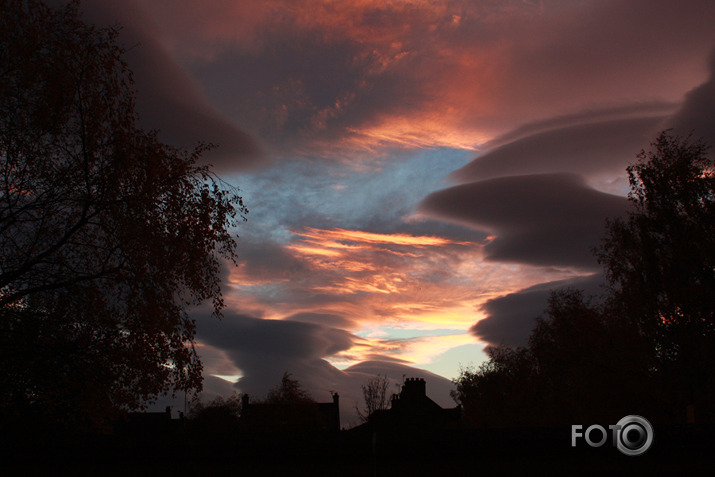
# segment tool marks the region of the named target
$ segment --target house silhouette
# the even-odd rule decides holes
[[[284,402],[251,402],[248,394],[242,395],[241,420],[241,427],[244,431],[253,432],[315,431],[326,432],[338,432],[340,428],[339,393],[332,393],[332,402],[317,403],[311,400],[296,400]]]
[[[375,431],[400,432],[418,432],[418,433],[457,428],[461,417],[461,406],[444,409],[426,395],[426,380],[419,378],[408,378],[404,382],[400,393],[392,396],[390,409],[378,410],[372,413],[368,418],[367,426]]]

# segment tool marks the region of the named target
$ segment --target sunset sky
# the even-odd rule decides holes
[[[204,364],[206,397],[236,391],[261,396],[288,370],[320,401],[329,401],[329,391],[339,391],[347,421],[361,387],[371,374],[386,373],[397,382],[405,375],[427,377],[428,394],[442,405],[453,405],[447,392],[462,366],[482,363],[487,344],[523,344],[550,291],[569,284],[598,294],[600,269],[590,251],[602,235],[605,218],[625,213],[628,186],[625,168],[665,127],[715,140],[715,1],[661,0],[303,0],[136,0],[119,2],[85,0],[87,21],[124,25],[120,38],[135,76],[139,113],[145,127],[158,129],[164,141],[188,147],[201,140],[220,146],[205,156],[226,181],[239,187],[250,212],[248,222],[237,227],[239,266],[226,266],[224,292],[227,307],[221,322],[196,309],[199,348]]]

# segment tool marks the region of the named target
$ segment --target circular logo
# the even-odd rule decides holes
[[[631,456],[637,456],[642,454],[648,450],[652,444],[653,440],[653,429],[649,421],[640,416],[634,415],[630,415],[623,418],[617,423],[618,427],[616,433],[616,446],[622,453]]]

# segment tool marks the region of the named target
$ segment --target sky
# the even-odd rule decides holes
[[[599,243],[606,218],[625,214],[628,208],[626,167],[665,128],[715,141],[715,3],[708,0],[469,0],[220,0],[209,2],[194,0],[83,1],[87,21],[124,26],[120,37],[136,82],[138,110],[144,127],[158,130],[161,140],[188,148],[203,140],[218,145],[203,158],[228,182],[238,186],[250,211],[247,222],[238,226],[238,266],[224,266],[224,318],[218,321],[201,308],[192,312],[198,324],[197,346],[204,364],[204,397],[242,392],[261,397],[288,371],[319,401],[330,401],[330,391],[340,392],[344,426],[354,422],[354,404],[360,400],[360,386],[377,373],[389,375],[396,388],[405,376],[426,378],[428,395],[443,406],[454,406],[448,394],[461,368],[484,362],[486,345],[523,345],[551,290],[570,285],[597,295],[603,280],[591,249]]]

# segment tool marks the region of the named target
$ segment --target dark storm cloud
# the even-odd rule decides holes
[[[694,89],[687,94],[683,103],[679,111],[673,117],[669,124],[678,134],[686,136],[691,133],[696,137],[702,137],[711,147],[715,147],[715,49],[711,54],[709,63],[710,73],[710,77],[708,81]]]
[[[627,199],[590,189],[579,176],[570,174],[541,174],[498,178],[457,186],[431,194],[421,203],[420,208],[426,214],[491,232],[495,238],[483,247],[487,259],[492,261],[511,262],[539,265],[571,266],[592,269],[596,267],[596,262],[589,249],[598,244],[603,233],[605,218],[621,215],[627,208]]]
[[[203,320],[200,326],[199,339],[208,343],[219,347],[235,358],[235,362],[240,367],[250,360],[261,360],[270,356],[281,357],[287,361],[320,358],[332,355],[350,348],[353,343],[353,336],[347,331],[316,324],[282,320],[267,320],[236,314],[232,312],[226,312],[220,322],[216,320]]]
[[[519,175],[552,172],[567,172],[588,174],[599,173],[622,173],[641,148],[653,138],[664,116],[612,120],[601,122],[573,125],[534,134],[515,140],[483,154],[473,161],[451,175],[460,182],[468,182],[487,179],[507,175]]]
[[[156,36],[156,28],[133,1],[113,2],[109,0],[82,3],[81,8],[87,20],[98,25],[121,25],[119,42],[127,48],[126,59],[133,73],[137,92],[137,107],[142,125],[147,128],[160,130],[159,138],[171,145],[190,148],[201,142],[212,143],[219,147],[204,154],[204,160],[211,163],[220,171],[235,171],[255,168],[263,162],[257,147],[251,138],[209,103],[202,93],[201,88],[191,76],[171,58]]]
[[[552,291],[568,287],[583,290],[585,297],[598,295],[601,291],[601,286],[604,282],[602,274],[596,274],[590,276],[567,280],[562,280],[540,284],[497,298],[489,300],[482,306],[482,310],[487,314],[487,318],[481,320],[471,327],[470,331],[479,339],[493,345],[526,346],[529,335],[535,324],[535,320],[547,308],[547,301]]]

